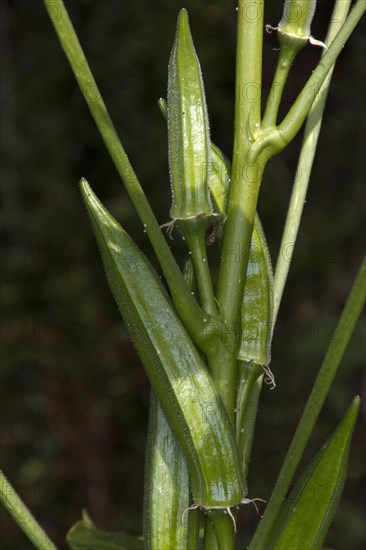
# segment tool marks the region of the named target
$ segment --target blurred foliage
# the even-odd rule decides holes
[[[140,534],[143,487],[144,448],[148,407],[149,385],[112,300],[79,193],[78,181],[82,175],[146,253],[151,255],[151,248],[96,129],[40,0],[4,0],[1,4],[1,131],[2,253],[3,278],[1,290],[2,325],[1,387],[2,417],[1,466],[59,548],[66,548],[64,536],[86,506],[97,527]],[[271,369],[276,373],[277,387],[273,393],[263,388],[249,484],[251,497],[267,497],[354,277],[363,252],[365,157],[362,142],[365,119],[365,35],[359,27],[340,57],[333,80],[301,230],[276,331]],[[122,140],[160,222],[167,222],[170,203],[166,128],[155,102],[166,93],[167,65],[180,3],[176,0],[69,0],[65,1],[93,71]],[[235,3],[230,0],[187,0],[184,5],[189,10],[193,35],[204,75],[213,139],[229,157],[232,145],[236,20]],[[276,259],[301,140],[301,136],[267,167],[260,198],[259,210],[272,254]],[[361,495],[365,480],[364,441],[360,427],[354,438],[344,499],[328,539],[328,546],[350,550],[362,547],[365,540]],[[362,391],[362,364],[364,360],[365,323],[360,322],[319,422],[305,463],[333,429],[353,396]],[[302,51],[290,75],[284,106],[293,99],[317,62],[320,50],[309,46]],[[26,549],[31,547],[5,511],[0,511],[3,550]],[[268,93],[277,57],[275,34],[265,34],[263,83]],[[244,507],[238,519],[242,545],[247,542],[258,521],[254,507]],[[323,40],[332,2],[320,2],[311,32]],[[281,18],[283,1],[267,2],[266,22],[274,24]],[[186,253],[178,234],[172,244],[182,262]]]

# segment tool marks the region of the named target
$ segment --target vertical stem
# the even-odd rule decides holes
[[[361,265],[338,324],[336,328],[301,418],[288,451],[264,514],[248,550],[257,550],[268,547],[268,539],[290,485],[317,420],[320,411],[327,396],[332,383],[365,302],[366,284],[366,258]]]
[[[217,308],[214,296],[211,277],[209,267],[206,250],[205,239],[205,230],[197,227],[190,230],[186,226],[185,237],[192,256],[195,276],[199,292],[201,306],[203,310],[208,316],[217,317]]]
[[[263,0],[255,3],[244,0],[239,0],[236,75],[235,121],[233,160],[232,164],[233,168],[228,200],[227,220],[225,226],[223,248],[218,285],[218,298],[225,312],[226,320],[230,325],[235,325],[239,318],[241,303],[244,291],[245,277],[249,254],[251,236],[262,172],[262,168],[256,158],[251,158],[250,151],[252,139],[249,126],[258,127],[260,122],[263,22]]]
[[[264,130],[276,126],[278,113],[284,88],[290,68],[297,51],[294,50],[290,52],[281,48],[275,74],[268,97],[265,112],[260,130]]]
[[[211,522],[214,532],[216,536],[218,550],[234,550],[235,544],[235,524],[233,518],[229,515],[227,511],[219,510],[210,510],[205,512]],[[214,548],[207,546],[206,545],[205,550],[215,550],[215,546]]]
[[[16,522],[34,546],[40,550],[56,550],[55,546],[34,518],[31,513],[22,501],[10,483],[2,472],[0,470],[0,498],[4,506],[5,506]]]
[[[216,535],[213,527],[208,516],[205,516],[204,539],[204,550],[218,550],[218,545]]]
[[[316,97],[307,119],[297,170],[281,243],[279,256],[277,261],[274,279],[274,300],[273,327],[275,326],[279,308],[288,274],[301,219],[317,145],[322,123],[322,118],[334,67],[332,67],[327,76]],[[338,0],[335,5],[326,40],[327,47],[331,44],[347,16],[352,0]]]
[[[263,166],[260,159],[252,157],[250,149],[253,138],[248,126],[259,129],[261,94],[262,52],[263,28],[263,0],[254,3],[247,0],[240,0],[238,11],[236,78],[235,119],[233,161],[233,169],[228,200],[227,219],[225,226],[223,246],[219,273],[217,295],[225,316],[226,334],[222,336],[227,338],[226,346],[223,346],[213,367],[213,375],[221,386],[223,400],[231,412],[235,407],[236,355],[240,343],[241,317],[241,309],[254,220]]]
[[[250,125],[258,129],[260,124],[263,22],[264,0],[253,3],[246,0],[239,0],[238,15],[236,79],[235,120],[233,160],[233,169],[228,200],[228,206],[219,274],[217,296],[223,311],[225,334],[221,334],[222,343],[216,356],[209,361],[212,374],[234,425],[235,419],[237,351],[240,344],[241,319],[241,309],[253,227],[258,195],[262,172],[262,167],[258,167],[257,159],[250,159],[251,136]],[[219,549],[230,550],[234,549],[235,533],[234,526],[229,515],[222,511],[216,513],[213,521]]]

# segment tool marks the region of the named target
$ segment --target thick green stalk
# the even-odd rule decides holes
[[[218,282],[217,296],[223,313],[221,336],[223,343],[215,356],[209,358],[210,369],[233,424],[235,423],[237,351],[240,345],[241,327],[241,309],[254,220],[261,176],[256,175],[253,182],[245,176],[252,167],[248,162],[256,165],[256,159],[250,159],[249,153],[252,139],[249,129],[249,125],[259,129],[260,118],[263,24],[264,0],[255,3],[244,0],[239,0],[238,13],[235,115],[233,162],[223,245]],[[216,518],[215,530],[220,550],[229,550],[234,547],[235,532],[229,522],[231,518],[221,512],[221,518]],[[255,14],[250,10],[254,8]]]
[[[309,113],[305,127],[303,141],[287,216],[274,278],[274,301],[273,326],[275,325],[291,261],[292,255],[298,232],[308,187],[322,123],[322,118],[334,67],[329,72],[315,99],[314,103]],[[326,40],[327,47],[331,44],[347,16],[351,2],[351,0],[338,0],[335,5]]]
[[[223,248],[218,285],[218,299],[225,312],[226,321],[233,326],[238,321],[244,290],[246,267],[248,262],[250,243],[260,181],[261,171],[257,164],[256,159],[250,157],[250,149],[252,142],[249,126],[255,127],[260,124],[260,116],[263,26],[263,1],[255,2],[256,15],[250,16],[250,8],[253,8],[253,3],[246,0],[240,0],[238,11],[235,116],[233,160],[232,164],[233,168],[228,200],[227,218],[225,226]]]
[[[364,258],[338,324],[334,333],[332,339],[308,400],[283,464],[264,515],[250,544],[249,550],[259,550],[267,547],[268,537],[275,522],[283,501],[289,488],[306,446],[317,420],[319,412],[327,396],[332,383],[365,302],[366,286],[366,261]]]
[[[228,511],[223,512],[218,510],[210,510],[207,514],[212,525],[216,538],[218,550],[234,550],[235,544],[235,522],[233,518],[226,512]],[[206,545],[205,550],[214,550],[214,548],[207,546],[207,540],[205,541]]]
[[[240,0],[238,11],[235,116],[234,146],[233,155],[233,168],[228,200],[227,214],[218,283],[217,296],[225,317],[226,346],[222,346],[221,352],[212,368],[214,377],[221,386],[224,402],[231,412],[235,407],[236,354],[240,343],[241,319],[241,309],[254,220],[262,172],[262,168],[257,158],[253,158],[250,153],[252,138],[248,126],[259,127],[262,59],[263,21],[263,0],[256,3]]]
[[[0,497],[1,501],[19,526],[34,546],[40,550],[56,550],[55,546],[34,518],[31,513],[19,497],[16,492],[3,473],[0,470]]]
[[[213,527],[208,517],[206,515],[205,519],[204,534],[204,539],[203,544],[204,550],[218,550],[218,545],[216,535]]]
[[[208,338],[202,339],[202,330],[204,314],[191,293],[164,237],[158,223],[121,143],[90,69],[72,24],[62,0],[44,0],[45,5],[58,36],[63,49],[68,59],[88,106],[107,148],[122,179],[148,235],[166,278],[175,305],[190,334],[202,351],[206,350],[209,345]]]

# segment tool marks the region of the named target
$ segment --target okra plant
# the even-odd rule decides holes
[[[97,198],[87,180],[81,179],[80,189],[105,268],[108,283],[151,384],[151,403],[146,452],[144,507],[141,538],[123,532],[106,533],[96,529],[87,513],[66,535],[70,549],[85,549],[230,550],[235,548],[237,518],[252,504],[265,510],[250,543],[249,549],[322,549],[345,482],[350,444],[360,402],[356,395],[339,425],[314,457],[294,487],[290,487],[317,420],[313,404],[318,411],[324,403],[365,301],[366,265],[363,261],[307,402],[269,501],[261,504],[258,495],[248,493],[247,483],[255,424],[246,413],[249,404],[256,407],[263,383],[275,391],[276,372],[270,371],[271,345],[290,261],[280,254],[273,273],[265,235],[256,211],[259,191],[266,164],[289,144],[305,124],[303,144],[300,155],[301,177],[296,177],[283,234],[283,245],[296,240],[334,63],[366,9],[364,0],[357,0],[350,11],[351,0],[335,0],[334,9],[337,17],[332,18],[324,43],[311,35],[311,23],[316,10],[316,0],[285,0],[282,18],[277,27],[266,26],[263,18],[264,0],[256,0],[256,18],[246,17],[251,1],[239,0],[238,11],[234,144],[231,163],[211,140],[203,79],[185,8],[180,11],[168,66],[168,94],[158,102],[168,134],[171,199],[170,221],[160,227],[120,141],[100,93],[88,96],[87,89],[96,84],[62,0],[44,0],[45,7],[110,155],[124,183],[158,259],[165,284],[131,238]],[[320,60],[293,105],[286,106],[287,114],[279,121],[279,109],[287,77],[299,51],[305,47],[319,48]],[[16,494],[6,477],[1,473],[1,499],[36,548],[47,550],[55,547]],[[262,41],[265,30],[278,33],[279,53],[272,88],[262,113],[261,104]],[[179,266],[172,252],[175,234],[181,234],[189,253],[185,266]],[[256,102],[245,101],[241,93],[247,83],[254,84],[259,94]],[[313,500],[313,486],[332,487],[332,494]],[[219,252],[218,266],[210,265],[207,246],[216,246]],[[219,275],[213,280],[214,266]]]

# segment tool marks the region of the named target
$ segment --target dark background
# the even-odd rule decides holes
[[[152,253],[137,217],[86,107],[40,0],[6,0],[0,6],[2,32],[1,115],[2,264],[1,379],[2,420],[1,467],[59,548],[65,548],[64,536],[86,506],[99,528],[141,533],[144,455],[149,393],[148,382],[111,297],[78,188],[80,176],[86,177],[102,200],[148,255]],[[267,498],[362,257],[364,246],[364,160],[365,34],[359,26],[337,63],[298,241],[272,349],[272,367],[278,386],[273,392],[263,388],[249,482],[249,496]],[[189,11],[193,36],[204,74],[212,140],[231,157],[233,122],[236,17],[234,1],[122,0],[72,0],[66,2],[90,64],[123,143],[160,223],[168,221],[170,198],[165,124],[155,102],[166,95],[167,65],[179,8],[184,5]],[[348,478],[342,502],[327,541],[329,547],[346,550],[359,549],[365,543],[362,498],[365,487],[364,438],[361,417],[353,441]],[[300,136],[267,167],[258,207],[274,263],[276,259],[301,140]],[[354,395],[363,392],[362,366],[364,361],[365,319],[359,322],[306,454],[305,463],[333,430]],[[309,46],[301,52],[290,75],[284,103],[288,107],[315,66],[321,51]],[[32,547],[4,510],[0,510],[2,547],[7,550]],[[275,34],[265,34],[263,83],[267,92],[277,59]],[[258,520],[253,506],[243,507],[239,520],[239,548],[245,548]],[[332,2],[321,2],[311,30],[315,38],[324,39]],[[281,17],[283,1],[267,2],[266,23],[276,24]],[[186,253],[178,237],[173,243],[181,263]]]

